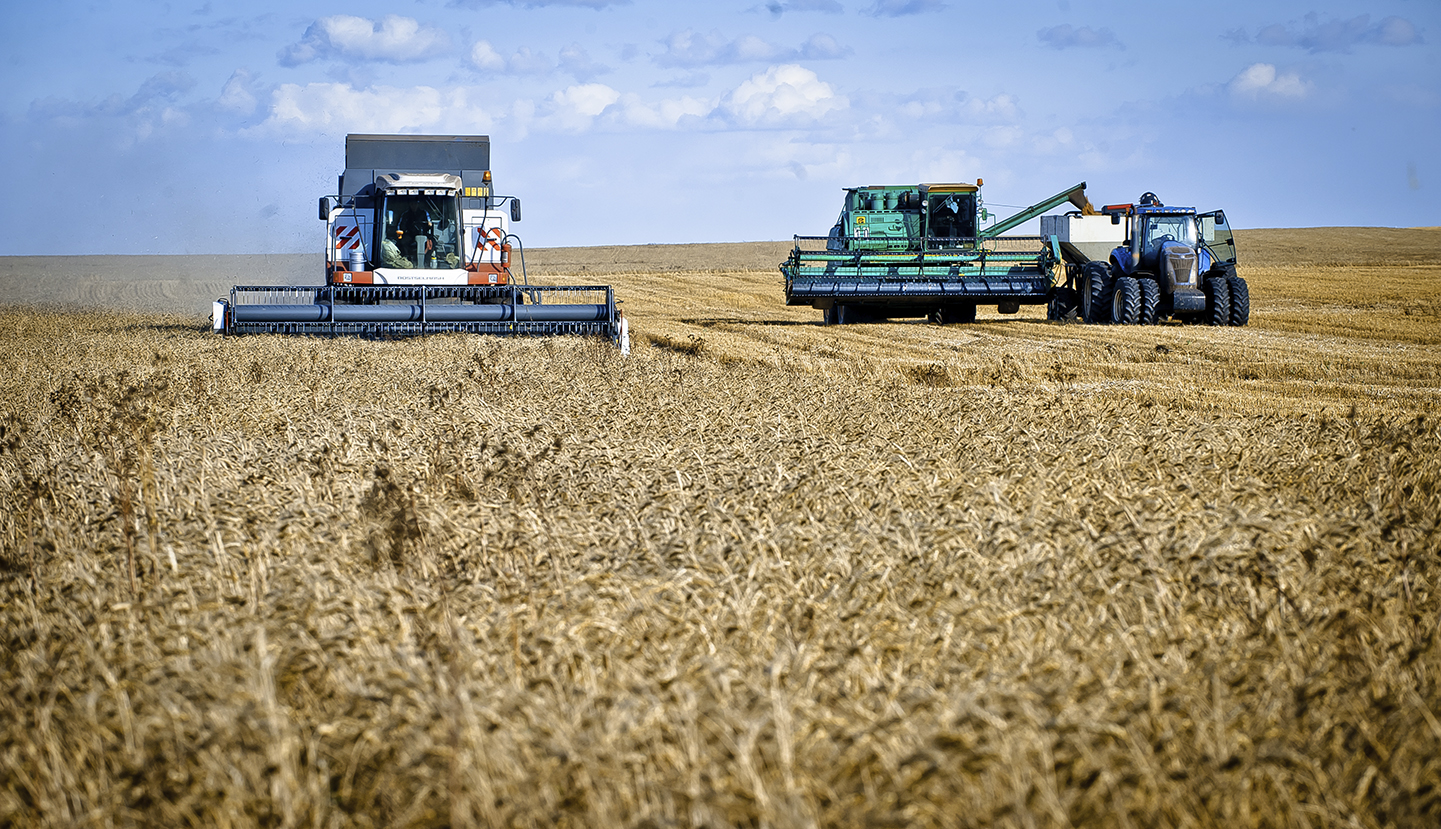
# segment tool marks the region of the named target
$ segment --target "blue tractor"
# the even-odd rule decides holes
[[[1251,313],[1247,282],[1236,274],[1236,251],[1232,232],[1222,211],[1199,214],[1192,208],[1165,207],[1153,193],[1147,192],[1134,204],[1106,205],[1100,212],[1111,217],[1111,224],[1125,224],[1125,241],[1110,252],[1109,261],[1090,261],[1081,266],[1081,283],[1078,287],[1081,316],[1089,323],[1154,324],[1169,318],[1218,326],[1245,326]]]

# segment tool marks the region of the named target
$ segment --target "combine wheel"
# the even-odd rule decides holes
[[[1088,263],[1082,268],[1083,285],[1081,293],[1082,310],[1086,323],[1096,323],[1109,321],[1110,304],[1114,280],[1109,264],[1093,261]]]
[[[1229,324],[1235,327],[1248,325],[1250,308],[1249,303],[1249,292],[1247,284],[1243,278],[1233,275],[1228,275],[1227,280],[1230,301],[1229,316]]]
[[[965,304],[944,306],[938,312],[940,324],[945,325],[975,323],[977,310],[974,302]]]
[[[1047,319],[1053,321],[1066,321],[1075,319],[1080,309],[1080,298],[1075,289],[1068,287],[1057,287],[1054,291],[1047,307]]]
[[[1212,277],[1205,280],[1206,309],[1205,321],[1208,326],[1224,326],[1230,323],[1230,298],[1228,280],[1223,277]]]
[[[833,305],[829,308],[823,309],[822,324],[826,326],[830,326],[839,324],[839,306]]]
[[[868,317],[859,307],[852,305],[835,305],[836,324],[841,325],[850,325],[857,324],[869,321]]]
[[[1140,287],[1137,279],[1129,276],[1122,276],[1116,279],[1113,291],[1111,321],[1117,324],[1130,325],[1136,324],[1139,319],[1141,304],[1141,298]]]
[[[1140,313],[1137,324],[1146,325],[1153,325],[1159,322],[1157,318],[1160,298],[1160,290],[1158,282],[1152,279],[1144,278],[1139,280],[1140,296]]]

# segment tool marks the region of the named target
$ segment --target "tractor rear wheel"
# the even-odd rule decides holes
[[[1053,321],[1067,321],[1075,318],[1079,310],[1080,300],[1076,290],[1069,287],[1058,287],[1054,291],[1047,307],[1047,319]]]
[[[1230,298],[1228,280],[1223,277],[1213,277],[1205,279],[1206,310],[1205,322],[1211,326],[1225,326],[1230,324]]]
[[[1129,276],[1122,276],[1116,279],[1113,294],[1111,321],[1117,324],[1132,325],[1138,323],[1141,305],[1141,298],[1140,287],[1137,279]]]
[[[1083,284],[1081,296],[1083,315],[1087,323],[1109,322],[1110,303],[1114,280],[1110,267],[1107,263],[1093,261],[1086,263],[1082,270]]]
[[[1229,313],[1229,325],[1234,326],[1244,326],[1248,324],[1250,311],[1248,286],[1244,279],[1230,274],[1227,278],[1230,304]]]
[[[1140,293],[1140,313],[1137,324],[1146,325],[1156,325],[1160,298],[1160,288],[1157,280],[1142,277],[1139,281]]]

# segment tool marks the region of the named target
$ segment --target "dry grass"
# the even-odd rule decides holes
[[[1441,819],[1440,445],[1436,265],[1379,265],[1364,283],[1328,260],[1250,267],[1256,313],[1249,329],[1083,327],[985,314],[976,326],[939,328],[922,322],[822,329],[816,311],[781,307],[776,273],[687,260],[682,270],[626,268],[656,252],[617,253],[612,274],[638,339],[631,359],[600,343],[439,337],[409,343],[210,337],[189,318],[8,308],[0,312],[0,619],[0,825],[553,826],[1421,826]],[[570,251],[537,273],[564,282],[579,271]]]

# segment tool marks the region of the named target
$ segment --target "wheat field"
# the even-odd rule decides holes
[[[176,261],[0,261],[0,826],[1239,827],[1415,827],[1441,824],[1441,299],[1441,230],[1312,229],[1238,233],[1254,313],[1247,329],[1056,325],[1038,308],[944,328],[917,321],[825,328],[816,311],[781,304],[781,243],[529,251],[532,280],[615,284],[635,338],[629,358],[602,341],[448,336],[389,342],[210,335],[200,314],[229,266]]]

